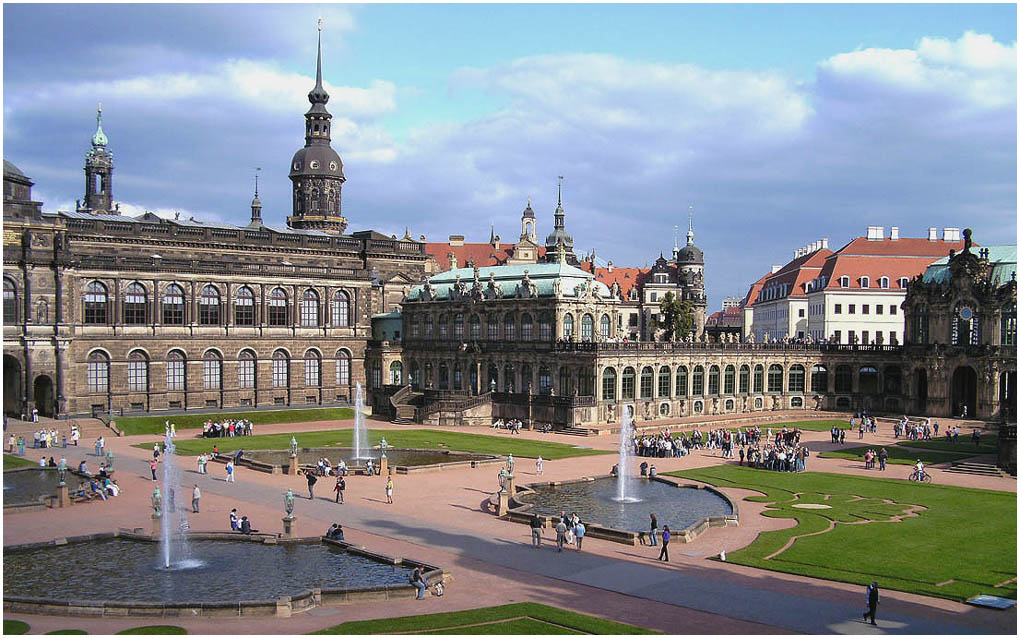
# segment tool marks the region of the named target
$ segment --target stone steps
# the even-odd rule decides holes
[[[1000,477],[1003,475],[1000,469],[992,464],[961,461],[963,462],[953,462],[950,468],[945,470],[946,472],[985,476],[991,476]]]
[[[584,437],[591,436],[592,432],[586,428],[570,427],[554,431],[558,434],[564,434],[576,436],[582,436]]]

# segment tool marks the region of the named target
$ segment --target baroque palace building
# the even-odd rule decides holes
[[[154,410],[330,404],[350,401],[353,383],[365,380],[364,357],[371,330],[370,316],[390,310],[423,275],[426,258],[424,243],[390,238],[370,230],[345,234],[347,223],[341,208],[342,161],[330,144],[329,97],[322,85],[320,40],[315,86],[308,96],[311,106],[305,116],[305,145],[292,157],[289,175],[293,185],[293,210],[284,228],[264,225],[257,185],[249,224],[243,226],[159,217],[150,213],[135,217],[122,215],[113,201],[113,155],[99,115],[85,163],[85,196],[74,212],[46,212],[31,197],[32,181],[9,162],[4,161],[3,292],[4,412],[13,415],[30,414],[33,409],[46,416],[141,412]]]

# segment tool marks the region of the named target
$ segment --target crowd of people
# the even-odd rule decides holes
[[[501,417],[492,423],[492,429],[507,429],[511,435],[515,434],[519,435],[523,426],[523,422],[520,420],[515,418],[504,421]]]
[[[250,420],[244,419],[226,419],[222,421],[216,422],[209,420],[203,424],[203,432],[202,436],[205,438],[213,438],[243,436],[250,436],[254,434],[254,425]]]

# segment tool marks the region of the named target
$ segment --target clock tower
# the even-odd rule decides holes
[[[319,230],[336,235],[342,234],[347,226],[347,219],[342,215],[341,200],[341,189],[345,180],[341,158],[330,146],[331,115],[324,107],[330,98],[322,84],[321,59],[321,38],[322,22],[320,18],[318,26],[319,33],[316,78],[316,84],[308,95],[311,106],[305,115],[305,146],[293,155],[289,175],[293,185],[293,214],[287,218],[287,225],[295,229]]]

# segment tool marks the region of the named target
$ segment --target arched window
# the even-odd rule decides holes
[[[600,338],[603,340],[607,340],[610,338],[611,330],[611,320],[608,314],[603,314],[600,319]]]
[[[742,394],[746,394],[750,392],[750,368],[746,365],[741,365],[739,372],[739,392]]]
[[[449,373],[449,368],[446,362],[440,362],[438,369],[438,388],[441,390],[447,390],[450,388]],[[459,389],[461,375],[461,371],[458,364],[455,368],[454,389]]]
[[[128,389],[132,392],[148,392],[149,366],[148,358],[145,353],[139,350],[135,350],[130,353],[128,357]]]
[[[435,338],[434,329],[434,319],[431,314],[427,314],[424,319],[423,330],[423,337],[430,340]]]
[[[676,370],[676,387],[675,392],[678,397],[684,397],[688,396],[688,370],[686,366],[679,366]]]
[[[199,301],[199,321],[200,325],[220,325],[220,294],[217,288],[211,285],[207,285],[202,289]]]
[[[561,366],[559,370],[559,394],[562,396],[571,396],[573,393],[572,373],[570,367],[566,366]]]
[[[426,388],[434,388],[434,370],[432,362],[427,362],[424,367],[424,383]],[[444,377],[445,380],[445,374]]]
[[[483,391],[494,391],[498,390],[498,379],[499,373],[498,368],[494,363],[489,363],[487,370],[487,383]]]
[[[753,393],[760,393],[764,391],[764,368],[760,363],[754,367],[753,382]]]
[[[530,314],[524,312],[521,319],[521,341],[530,341],[534,339],[534,328],[532,318]]]
[[[879,390],[878,377],[878,369],[872,366],[862,366],[859,370],[859,392],[862,394],[877,394]]]
[[[888,289],[890,284],[890,280],[888,276],[883,276],[879,278],[879,287],[883,289]]]
[[[578,396],[594,396],[595,388],[594,374],[589,368],[585,367],[579,370],[577,376],[577,392]]]
[[[459,340],[464,338],[464,317],[462,313],[457,313],[454,318],[454,338]]]
[[[290,388],[290,359],[288,354],[282,350],[276,350],[272,356],[272,375],[274,388]]]
[[[254,293],[248,286],[243,286],[235,292],[234,313],[234,323],[238,326],[255,326]]]
[[[861,278],[860,276],[860,284],[861,288],[870,288],[870,277],[866,276],[862,276]]]
[[[906,277],[902,277],[898,279],[898,284],[901,289],[906,289],[909,281],[910,280]]]
[[[310,349],[304,354],[305,372],[305,386],[317,388],[321,386],[321,356],[317,350]]]
[[[409,312],[407,315],[407,322],[410,327],[410,338],[420,338],[423,327],[423,318],[419,316],[415,317],[411,316]]]
[[[835,392],[840,393],[847,393],[852,392],[852,387],[853,373],[851,367],[846,365],[841,365],[836,368],[835,373]]]
[[[593,340],[594,332],[594,319],[592,315],[588,314],[583,314],[581,322],[581,340],[585,342],[589,342]]]
[[[550,370],[547,366],[543,365],[539,368],[539,394],[548,394],[552,388],[552,379]]]
[[[720,380],[720,371],[718,366],[713,365],[709,367],[708,382],[708,394],[711,396],[716,396],[719,394]]]
[[[183,325],[185,316],[184,309],[184,291],[182,287],[176,284],[168,284],[164,290],[161,306],[162,322],[165,325]]]
[[[697,396],[704,396],[704,371],[703,366],[699,365],[694,368],[692,376],[692,395]]]
[[[850,286],[850,280],[849,276],[841,276],[839,279],[839,283],[841,288],[849,288]]]
[[[171,350],[167,356],[167,391],[182,391],[186,390],[186,358],[183,352],[176,350]]]
[[[522,365],[521,372],[521,392],[529,393],[533,392],[534,382],[531,366],[526,363]]]
[[[723,393],[726,395],[733,395],[735,392],[735,379],[736,373],[734,365],[727,365],[724,371],[724,376]]]
[[[222,356],[214,350],[210,350],[205,353],[203,363],[203,371],[204,385],[206,390],[220,390],[222,387]]]
[[[650,399],[653,395],[654,371],[652,367],[646,366],[641,370],[640,387],[640,398],[645,399]]]
[[[17,309],[17,297],[15,285],[11,280],[4,278],[3,281],[3,324],[10,324],[16,323],[18,314]]]
[[[621,399],[626,400],[631,400],[635,398],[635,381],[636,373],[634,368],[627,366],[623,371],[621,381]]]
[[[771,393],[778,393],[782,392],[783,384],[783,367],[777,364],[772,364],[768,370],[768,384],[767,391]]]
[[[288,297],[285,291],[278,287],[273,289],[270,293],[268,301],[268,326],[287,326],[289,322],[288,319]]]
[[[410,365],[409,374],[409,382],[411,386],[415,388],[419,387],[420,381],[420,368],[419,364],[416,360],[412,360]]]
[[[110,361],[106,354],[97,350],[88,356],[87,363],[87,379],[88,391],[91,393],[107,393],[109,389]]]
[[[479,316],[475,314],[472,314],[469,320],[469,338],[476,341],[481,339],[481,322]]]
[[[602,374],[602,401],[616,401],[616,381],[617,375],[615,369],[610,367],[605,369]]]
[[[142,325],[146,324],[148,320],[147,314],[148,304],[146,288],[139,283],[133,282],[126,287],[124,298],[124,324],[129,325]]]
[[[553,341],[552,318],[548,313],[542,313],[539,318],[539,341],[548,342]]]
[[[319,296],[317,292],[311,289],[306,289],[303,293],[300,310],[300,325],[306,327],[315,327],[319,325]]]
[[[817,393],[824,393],[828,391],[828,371],[825,365],[816,365],[812,367],[811,386],[811,391]]]
[[[347,292],[339,290],[333,294],[331,311],[332,319],[332,325],[335,327],[346,327],[350,326],[350,298]]]
[[[1017,306],[1012,304],[1008,304],[1001,309],[1000,332],[1000,345],[1009,346],[1017,346],[1016,336],[1017,330]]]
[[[238,361],[238,385],[240,389],[251,389],[256,387],[256,357],[253,351],[249,350],[244,350],[239,354]]]
[[[515,337],[515,329],[516,321],[513,313],[508,313],[504,318],[504,339],[507,341],[514,341]]]
[[[980,323],[978,313],[970,304],[959,303],[954,310],[952,328],[951,342],[955,345],[976,345],[980,344]]]
[[[566,313],[563,318],[562,327],[562,335],[564,339],[568,340],[572,339],[574,332],[574,319],[572,313]]]
[[[513,364],[508,363],[504,367],[504,382],[503,386],[504,392],[514,392],[515,384],[515,369]]]
[[[805,368],[797,363],[789,368],[788,387],[788,391],[794,393],[800,393],[804,392],[805,386]]]
[[[487,339],[491,341],[495,341],[499,339],[499,327],[500,319],[498,315],[493,314],[489,314],[486,318]]]
[[[671,369],[667,366],[661,366],[658,375],[658,398],[668,398],[670,395]]]
[[[351,386],[351,354],[346,350],[341,349],[336,352],[336,358],[335,362],[336,366],[335,376],[336,386],[339,388]],[[416,364],[412,367],[412,371],[416,372]]]
[[[439,316],[438,324],[439,332],[439,339],[447,339],[449,336],[449,317],[444,314]]]
[[[108,319],[108,297],[106,287],[101,283],[97,281],[92,281],[85,287],[84,304],[84,323],[92,325],[102,325],[107,323]]]

